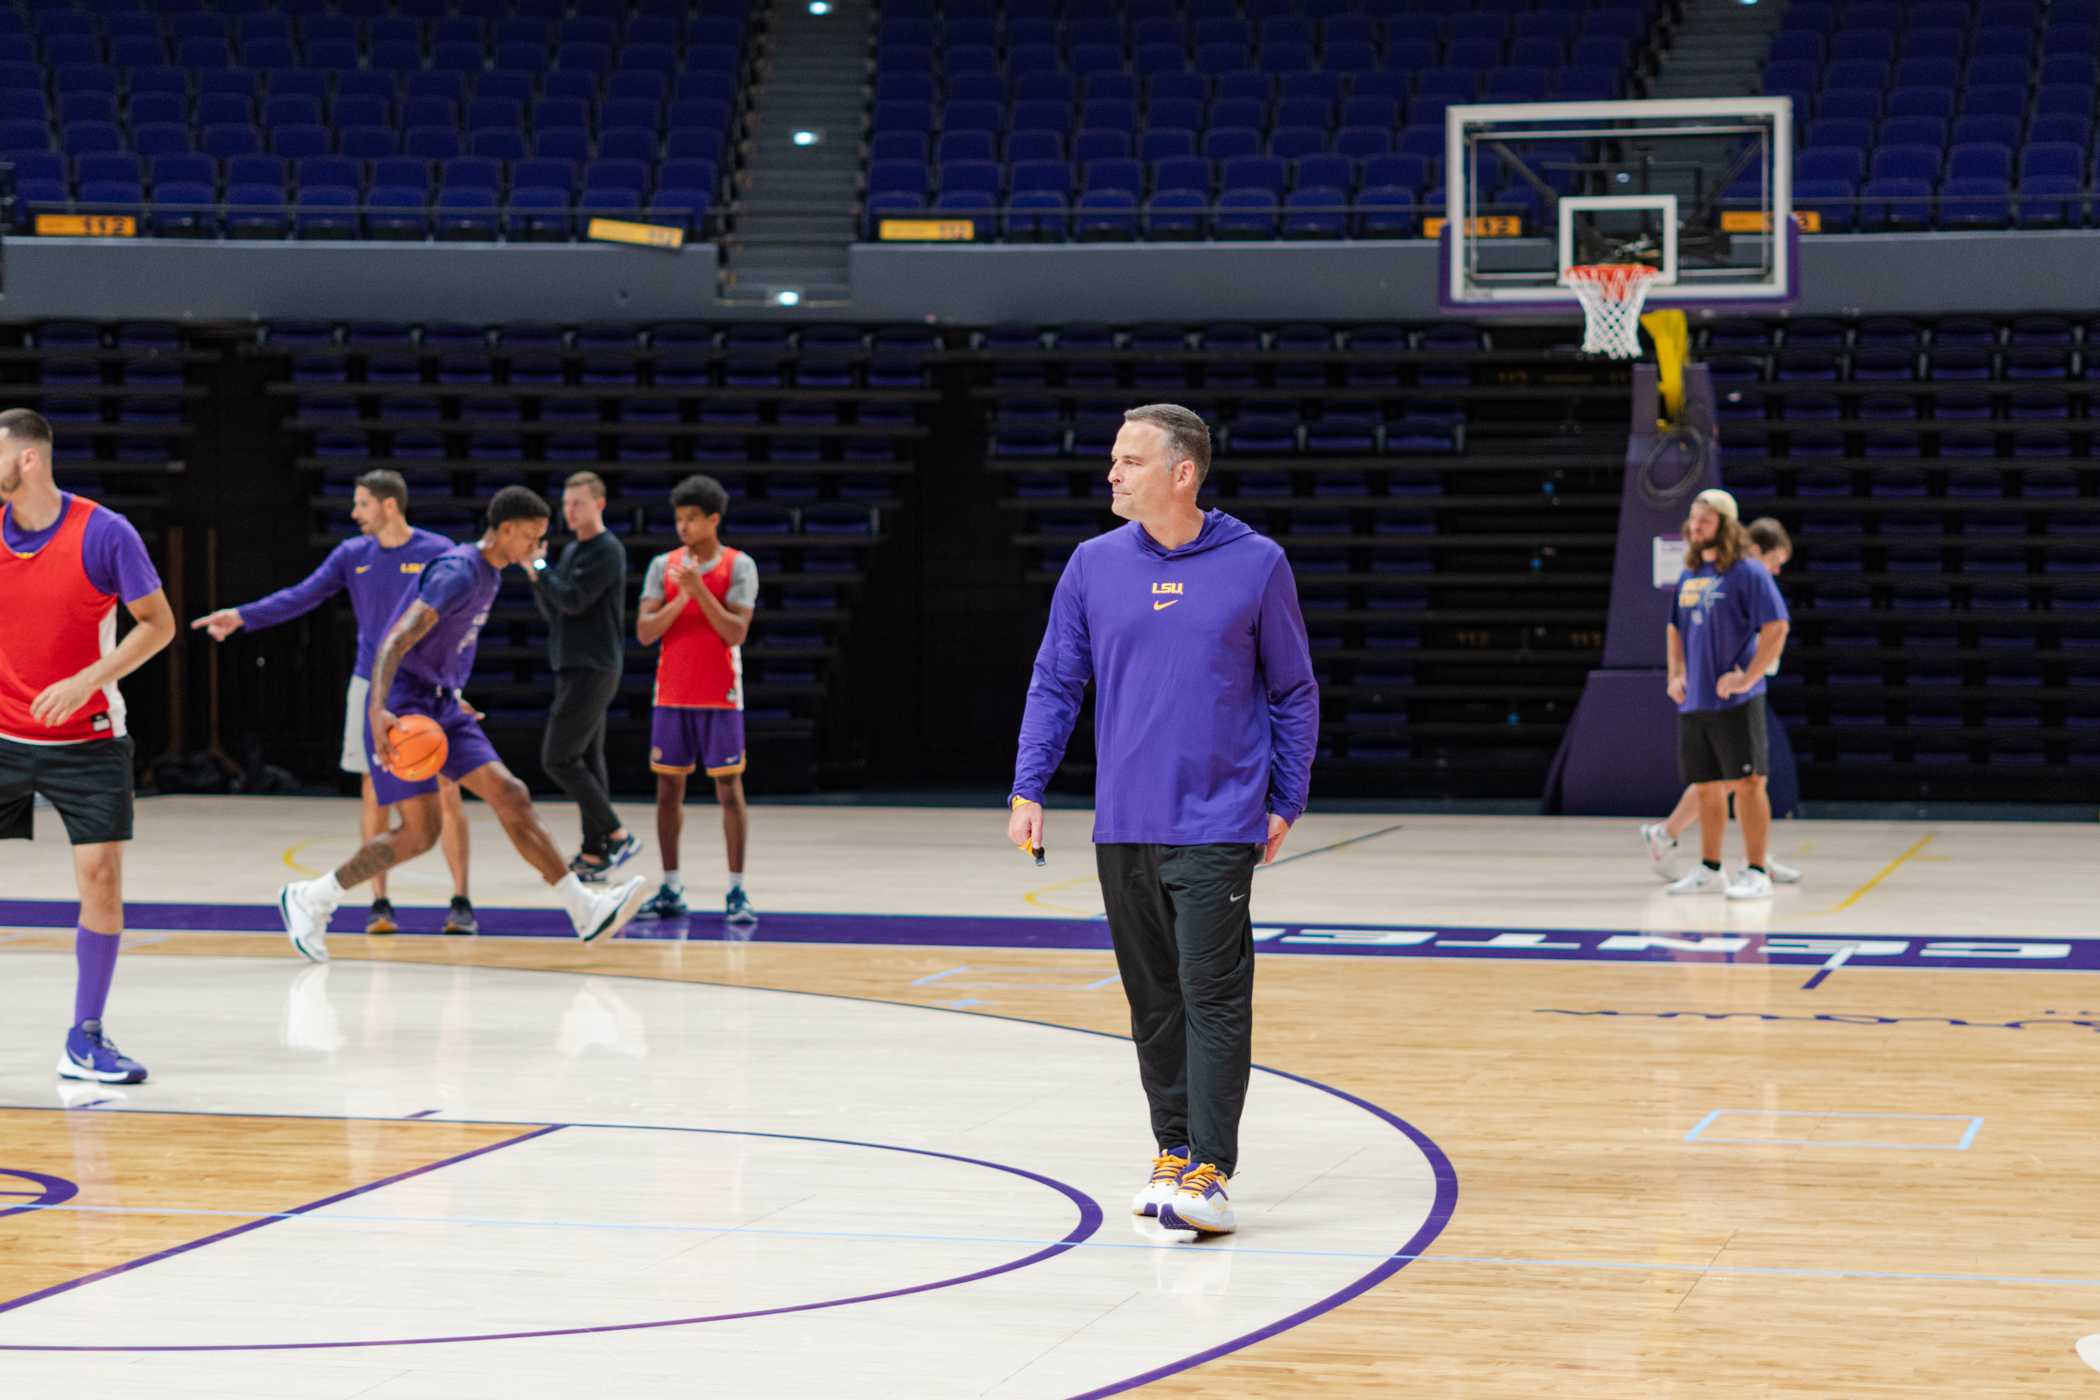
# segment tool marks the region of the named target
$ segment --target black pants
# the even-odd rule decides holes
[[[581,808],[583,852],[605,854],[611,835],[623,825],[611,805],[604,745],[608,709],[617,692],[621,674],[615,671],[566,669],[556,672],[554,696],[548,712],[543,738],[542,763],[547,773]]]
[[[1156,1142],[1162,1149],[1188,1144],[1196,1161],[1207,1161],[1229,1175],[1236,1169],[1239,1125],[1250,1077],[1254,954],[1249,894],[1260,846],[1237,844],[1183,846],[1104,844],[1096,847],[1097,865],[1123,988],[1131,1008],[1132,1030]]]

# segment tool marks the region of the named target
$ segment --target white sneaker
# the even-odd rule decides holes
[[[1178,1186],[1180,1178],[1191,1166],[1188,1147],[1165,1149],[1157,1154],[1148,1184],[1133,1197],[1132,1213],[1137,1216],[1156,1217],[1162,1205],[1172,1198]]]
[[[1767,859],[1767,867],[1771,880],[1777,884],[1798,884],[1802,878],[1801,869],[1786,865],[1776,860]]]
[[[1770,898],[1773,894],[1772,880],[1766,872],[1744,867],[1728,882],[1725,891],[1726,897],[1731,900],[1744,900]]]
[[[1236,1222],[1225,1188],[1225,1177],[1210,1163],[1200,1163],[1182,1175],[1173,1194],[1159,1209],[1159,1223],[1165,1229],[1192,1230],[1200,1234],[1230,1233],[1236,1228]]]
[[[644,879],[636,876],[616,885],[585,885],[572,873],[555,886],[570,916],[577,936],[585,943],[618,932],[631,920],[643,902],[646,892]]]
[[[1666,882],[1678,879],[1679,871],[1675,858],[1677,842],[1668,836],[1665,823],[1641,824],[1639,831],[1655,874]]]
[[[312,880],[288,883],[281,888],[278,897],[279,912],[293,947],[302,957],[318,963],[327,961],[326,935],[329,921],[343,896],[331,873]]]
[[[1673,896],[1721,892],[1727,883],[1722,872],[1708,869],[1702,862],[1691,869],[1680,878],[1666,886],[1665,893]]]

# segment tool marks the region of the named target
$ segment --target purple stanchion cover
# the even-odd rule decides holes
[[[1644,364],[1633,369],[1633,398],[1602,670],[1591,672],[1549,774],[1543,808],[1549,813],[1662,817],[1672,809],[1682,788],[1676,767],[1676,710],[1666,693],[1666,630],[1670,616],[1671,588],[1656,584],[1658,537],[1676,538],[1697,492],[1722,485],[1711,379],[1704,365],[1687,365],[1684,404],[1674,429],[1658,429],[1659,397],[1656,367]],[[1794,809],[1797,790],[1792,751],[1775,721],[1769,787],[1776,817]],[[1673,577],[1682,555],[1670,544],[1661,563]]]

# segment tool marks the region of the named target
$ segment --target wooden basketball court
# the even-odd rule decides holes
[[[275,886],[348,853],[355,806],[307,799],[144,801],[126,880],[134,918],[107,1025],[152,1080],[114,1090],[53,1079],[73,979],[69,864],[47,813],[41,842],[0,849],[0,1394],[112,1396],[965,1395],[1192,1394],[2062,1396],[2093,1393],[2100,1325],[2100,1162],[2093,1149],[2100,1057],[2100,831],[2090,824],[1787,822],[1774,851],[1807,875],[1767,904],[1665,897],[1626,821],[1315,813],[1257,881],[1257,1045],[1232,1237],[1196,1244],[1128,1214],[1151,1150],[1080,812],[1052,812],[1045,869],[1004,847],[1000,811],[758,807],[749,885],[764,919],[744,941],[709,916],[580,947],[477,804],[473,859],[483,937],[437,937],[446,875],[434,855],[396,876],[408,929],[389,940],[337,933],[326,968],[300,963],[275,929]],[[712,812],[696,807],[686,833],[691,898],[719,898]]]

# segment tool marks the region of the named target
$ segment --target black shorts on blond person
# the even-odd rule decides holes
[[[1679,716],[1679,760],[1681,781],[1687,784],[1740,780],[1771,773],[1765,696],[1758,694],[1742,705],[1720,710],[1681,712]]]
[[[1229,1177],[1236,1168],[1239,1128],[1250,1076],[1254,952],[1249,894],[1263,846],[1246,844],[1170,845],[1108,843],[1096,845],[1097,866],[1121,980],[1131,1008],[1132,1029],[1155,1140],[1161,1149],[1188,1144],[1196,1161],[1208,1161]]]
[[[57,745],[25,744],[0,736],[0,840],[32,840],[34,797],[42,795],[60,815],[70,843],[75,846],[127,841],[133,837],[133,743],[129,736]]]

